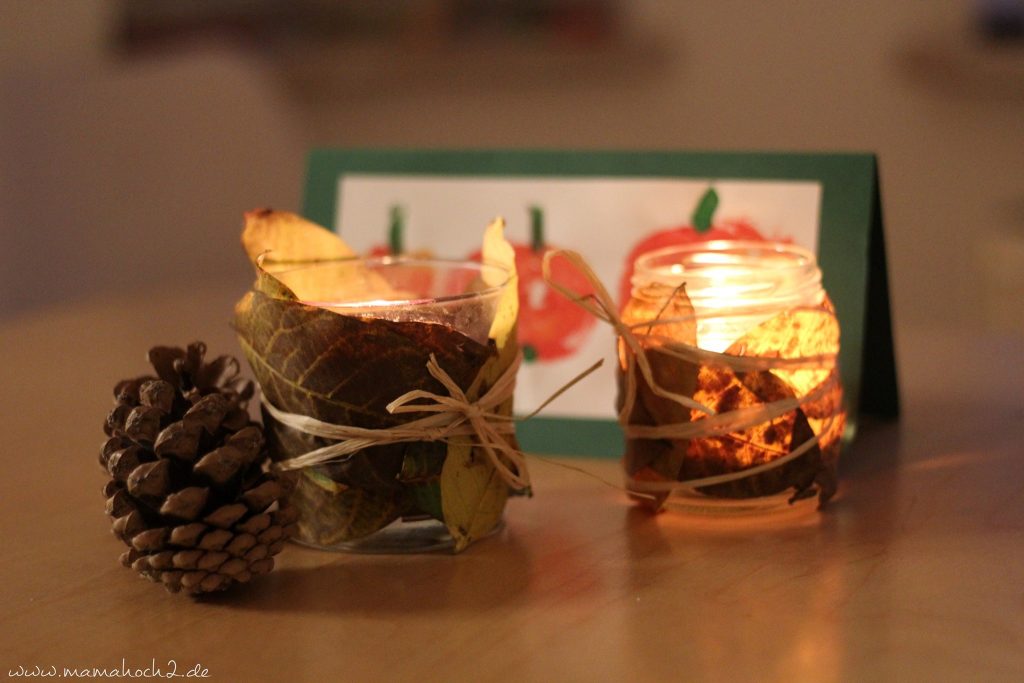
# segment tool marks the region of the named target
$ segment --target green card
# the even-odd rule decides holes
[[[520,340],[531,359],[521,370],[516,397],[517,410],[527,412],[596,359],[606,357],[605,367],[550,405],[543,415],[520,424],[517,432],[525,451],[617,457],[622,453],[622,435],[615,421],[614,336],[609,327],[588,317],[543,285],[530,254],[547,245],[581,251],[613,295],[625,296],[633,254],[659,245],[659,233],[694,224],[714,237],[781,239],[799,244],[817,252],[826,288],[836,306],[842,330],[841,365],[851,425],[859,414],[897,415],[899,405],[893,349],[877,165],[875,155],[703,152],[549,151],[467,151],[323,150],[310,155],[304,207],[306,217],[338,231],[359,252],[382,251],[400,244],[404,251],[449,258],[465,258],[477,251],[484,226],[497,214],[508,221],[507,236],[525,257],[518,269],[526,286],[520,317]]]

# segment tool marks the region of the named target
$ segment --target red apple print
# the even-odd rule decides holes
[[[713,224],[712,219],[719,202],[718,196],[714,189],[709,189],[702,197],[692,216],[690,224],[660,230],[645,237],[633,247],[627,258],[625,272],[620,282],[620,307],[625,306],[631,295],[631,280],[636,259],[643,254],[657,249],[690,243],[717,240],[742,240],[761,241],[765,239],[751,223],[743,219],[721,221]]]
[[[545,253],[553,249],[544,242],[543,210],[538,207],[531,207],[531,244],[512,243],[515,254],[518,283],[519,307],[518,338],[527,361],[547,362],[566,357],[575,353],[586,340],[596,320],[588,313],[549,287],[543,278],[542,264]],[[581,294],[592,292],[591,284],[561,258],[552,261],[552,275],[555,281]],[[478,251],[469,258],[479,260],[482,254]]]

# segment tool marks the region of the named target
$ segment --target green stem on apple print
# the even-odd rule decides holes
[[[714,188],[709,188],[701,198],[692,214],[691,223],[695,231],[699,233],[703,233],[709,231],[713,223],[713,216],[719,204],[719,198]]]
[[[544,209],[538,206],[534,205],[529,207],[531,232],[531,248],[534,253],[541,254],[546,248],[544,232]]]
[[[400,255],[404,252],[405,212],[401,206],[396,204],[390,207],[389,216],[389,222],[388,243],[391,255]]]
[[[546,248],[544,230],[544,209],[536,204],[529,207],[530,221],[530,246],[532,251],[540,257]],[[522,344],[522,351],[524,359],[527,363],[535,362],[539,356],[538,352],[531,344]]]

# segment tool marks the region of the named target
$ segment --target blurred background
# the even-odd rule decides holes
[[[820,1],[496,0],[377,0],[2,0],[0,18],[0,321],[120,290],[186,283],[236,283],[242,292],[251,276],[238,244],[242,210],[263,205],[298,210],[307,150],[314,146],[577,148],[875,151],[880,158],[895,325],[973,329],[1024,336],[1024,3],[1020,0]]]

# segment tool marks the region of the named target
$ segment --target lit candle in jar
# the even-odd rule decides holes
[[[629,345],[620,344],[620,370],[636,375],[635,396],[620,396],[627,442],[625,465],[630,490],[653,496],[657,506],[675,500],[697,506],[748,509],[776,505],[818,493],[823,502],[835,491],[835,469],[844,421],[836,358],[839,348],[839,331],[834,311],[821,284],[821,273],[811,252],[789,244],[717,241],[662,249],[638,257],[634,268],[632,297],[621,314],[638,342],[651,375],[628,363]]]

